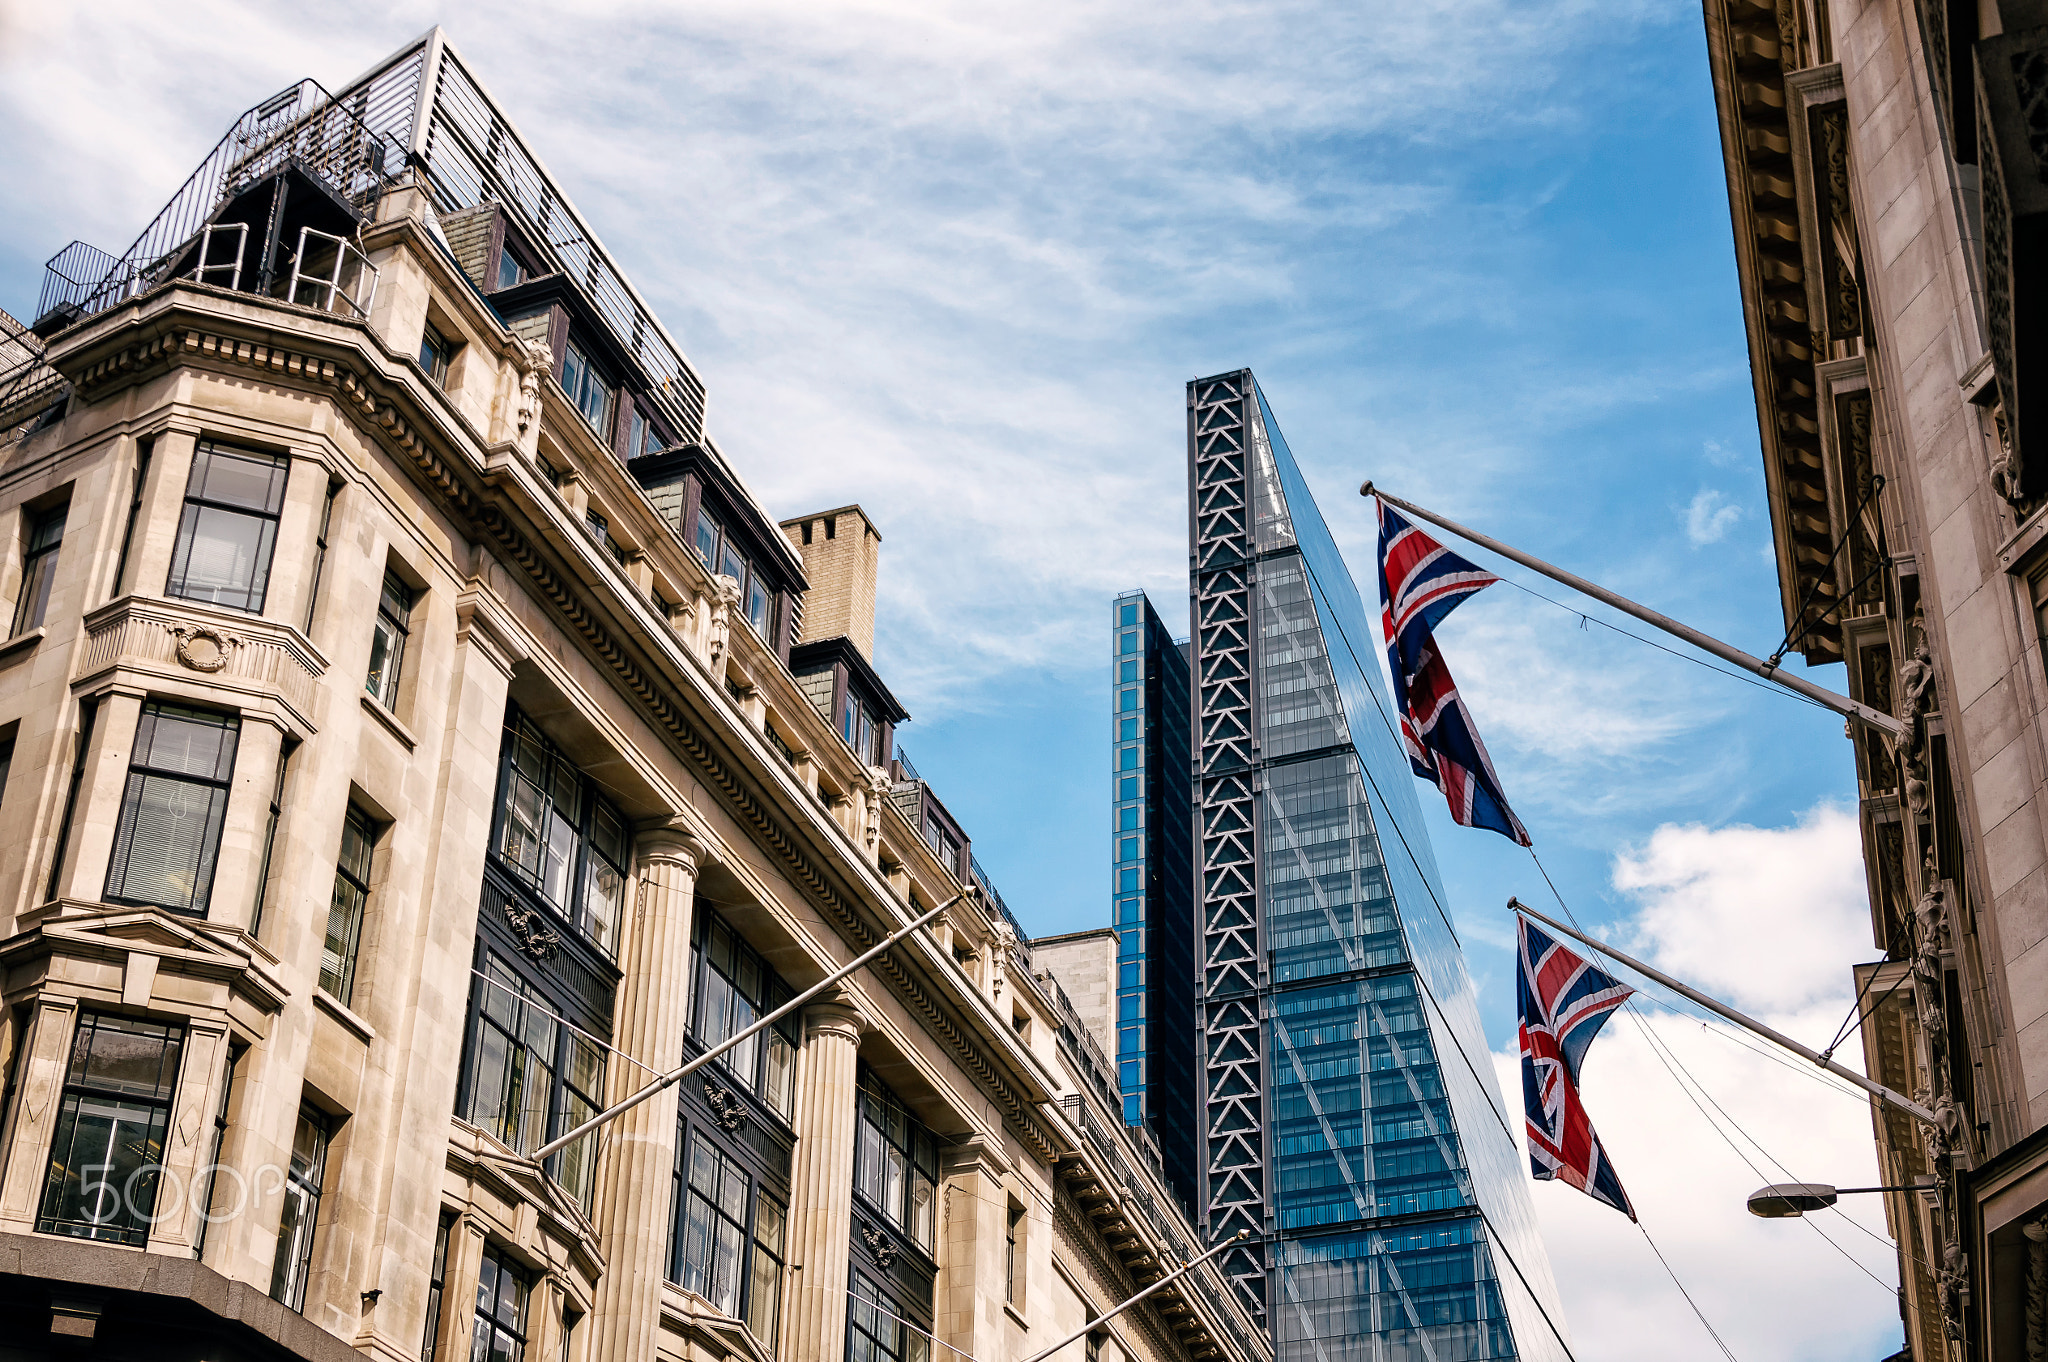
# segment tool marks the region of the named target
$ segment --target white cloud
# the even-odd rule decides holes
[[[1591,1119],[1648,1230],[1709,1319],[1743,1360],[1880,1357],[1897,1346],[1895,1264],[1876,1197],[1846,1196],[1838,1214],[1768,1222],[1747,1215],[1745,1197],[1763,1183],[1802,1180],[1863,1187],[1878,1182],[1867,1100],[1758,1039],[1667,1011],[1631,1008],[1612,1018],[1589,1053],[1582,1090]],[[1850,1009],[1850,963],[1871,955],[1855,820],[1838,809],[1822,805],[1788,828],[1665,826],[1613,863],[1613,884],[1638,904],[1632,932],[1616,944],[1798,1037],[1824,1042]],[[1559,1182],[1531,1189],[1582,1362],[1642,1357],[1647,1339],[1660,1360],[1719,1356],[1645,1243],[1624,1218]],[[1519,1091],[1519,1060],[1504,1053],[1495,1057],[1505,1091]],[[1645,1036],[1646,1030],[1669,1048],[1669,1063],[1697,1085],[1698,1105]],[[1881,1280],[1874,1282],[1819,1239],[1815,1226]]]
[[[1719,542],[1743,515],[1742,507],[1728,502],[1724,494],[1717,490],[1703,488],[1697,492],[1685,511],[1685,520],[1688,539],[1696,548]]]
[[[1857,819],[1839,807],[1821,804],[1792,827],[1664,825],[1643,846],[1616,856],[1612,884],[1640,904],[1629,942],[1647,952],[1651,962],[1740,1008],[1761,1014],[1798,1010],[1843,993],[1850,963],[1873,956],[1870,914]]]

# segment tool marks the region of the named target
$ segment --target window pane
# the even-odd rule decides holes
[[[86,1014],[80,1016],[52,1143],[36,1230],[137,1245],[144,1243],[155,1211],[160,1160],[183,1039],[183,1029],[134,1019]]]
[[[515,772],[508,779],[508,803],[503,833],[502,856],[532,879],[539,879],[542,851],[540,829],[544,813],[544,802],[539,788]]]
[[[364,892],[338,871],[336,878],[322,953],[319,986],[332,997],[344,1003],[349,1003],[364,903]]]
[[[708,512],[700,510],[696,525],[695,544],[700,557],[708,564],[714,561],[717,553],[719,529],[715,520]]]
[[[758,634],[766,638],[768,632],[770,596],[766,586],[757,578],[748,584],[747,611],[748,618]]]
[[[725,544],[718,570],[721,574],[734,577],[744,583],[746,576],[746,561],[729,541]]]
[[[588,872],[584,908],[586,933],[593,943],[608,954],[615,951],[617,926],[624,895],[624,877],[596,855],[588,858]]]
[[[276,522],[268,518],[220,508],[187,504],[181,524],[167,592],[171,595],[244,609],[255,609],[263,599]]]
[[[794,1050],[789,1041],[778,1031],[771,1028],[768,1033],[761,1095],[771,1108],[786,1119],[791,1115],[792,1103]]]
[[[205,445],[195,457],[193,476],[187,494],[195,498],[273,515],[281,512],[289,457],[233,451]]]
[[[110,863],[106,897],[117,901],[152,904],[177,911],[204,912],[210,890],[227,795],[223,788],[136,772],[129,776]]]

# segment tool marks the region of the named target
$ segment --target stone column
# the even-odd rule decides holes
[[[783,1356],[822,1361],[841,1356],[844,1350],[857,1102],[857,1045],[865,1026],[852,996],[841,990],[805,1011],[805,1037],[798,1102],[796,1163],[790,1219],[792,1282]]]
[[[1008,1337],[1003,1295],[1005,1234],[1008,1196],[1003,1176],[1012,1168],[996,1141],[978,1133],[943,1151],[940,1234],[935,1300],[935,1334],[946,1347],[976,1358],[1002,1356]]]
[[[597,1336],[594,1356],[613,1362],[654,1362],[659,1332],[659,1302],[666,1261],[672,1207],[669,1192],[676,1154],[678,1094],[672,1087],[613,1121],[608,1129],[597,1218],[606,1265],[592,1313]],[[639,899],[624,942],[624,970],[618,998],[616,1046],[648,1067],[665,1072],[681,1062],[688,1020],[690,946],[695,882],[705,847],[688,833],[670,826],[641,834]],[[642,1084],[645,1074],[615,1058],[610,1077],[611,1093],[618,1099]]]
[[[4,1181],[0,1181],[0,1229],[21,1235],[32,1231],[38,1212],[59,1103],[79,1011],[75,999],[44,993],[36,998],[25,1026],[16,1031],[17,1092],[0,1131],[0,1169],[4,1169]]]

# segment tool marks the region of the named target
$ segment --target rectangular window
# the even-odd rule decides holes
[[[371,635],[371,669],[361,687],[373,694],[385,709],[397,709],[397,679],[406,662],[406,636],[410,632],[407,621],[412,621],[412,590],[395,572],[386,570],[382,593],[377,596],[377,624]]]
[[[528,273],[509,247],[501,248],[496,279],[495,291],[511,289],[526,281]]]
[[[418,364],[430,380],[437,386],[444,386],[454,346],[429,323],[424,327],[422,340],[418,356]]]
[[[283,1209],[269,1295],[295,1311],[303,1311],[330,1132],[327,1116],[315,1110],[303,1107],[298,1117],[283,1198]]]
[[[504,756],[504,791],[497,851],[505,867],[546,896],[554,908],[598,948],[610,954],[616,947],[631,847],[622,815],[593,792],[579,770],[526,718],[514,710],[509,713]]]
[[[479,1270],[471,1362],[524,1362],[530,1284],[524,1271],[507,1259],[494,1245],[486,1248]]]
[[[429,1287],[423,1340],[421,1354],[421,1362],[434,1362],[443,1302],[449,1237],[453,1221],[451,1216],[444,1212],[439,1219],[430,1266]]]
[[[764,583],[756,576],[747,584],[746,609],[747,618],[757,634],[766,642],[771,638],[771,617],[772,597]]]
[[[341,484],[337,482],[330,482],[325,495],[319,528],[316,538],[316,549],[308,593],[302,632],[311,634],[320,587],[322,583],[332,515]]]
[[[930,1362],[931,1352],[928,1334],[907,1321],[905,1306],[863,1273],[854,1272],[848,1316],[848,1336],[847,1357],[862,1362]]]
[[[388,709],[395,711],[414,595],[411,587],[388,569],[384,575],[365,686],[366,691]]]
[[[260,453],[201,443],[195,453],[166,590],[167,595],[255,612],[262,611],[290,464],[289,455]]]
[[[772,1353],[775,1349],[779,1322],[780,1293],[785,1259],[786,1214],[783,1207],[762,1189],[756,1195],[752,1272],[747,1294],[746,1318],[752,1332]]]
[[[700,508],[695,527],[695,546],[700,557],[708,567],[716,561],[720,536],[720,527],[709,511]]]
[[[936,1184],[936,1146],[933,1138],[865,1068],[860,1075],[855,1188],[864,1199],[929,1255],[933,1251],[934,1191]]]
[[[67,1068],[36,1230],[136,1246],[145,1244],[155,1209],[162,1151],[185,1032],[183,1027],[118,1016],[83,1013],[78,1023]]]
[[[204,915],[208,906],[239,735],[239,717],[151,701],[142,707],[103,897],[111,902],[154,905],[179,912]]]
[[[26,527],[22,579],[10,636],[19,636],[41,626],[44,620],[68,512],[68,504],[31,516]]]
[[[487,953],[482,979],[475,979],[467,1086],[468,1105],[463,1117],[522,1154],[588,1119],[600,1109],[604,1089],[606,1056],[600,1043],[557,1021],[542,993],[518,977],[498,955]],[[584,1135],[550,1159],[549,1174],[588,1210],[592,1203],[598,1131]]]
[[[562,386],[572,402],[601,437],[609,435],[613,395],[608,383],[583,351],[572,341],[566,345],[562,369]]]
[[[746,1218],[749,1206],[749,1180],[741,1165],[706,1140],[700,1132],[691,1141],[684,1205],[678,1207],[680,1227],[675,1281],[703,1297],[724,1314],[738,1316],[745,1263]]]
[[[1005,1300],[1013,1306],[1021,1304],[1021,1291],[1022,1283],[1020,1271],[1019,1244],[1021,1227],[1025,1214],[1022,1208],[1012,1205],[1008,1209],[1006,1225],[1005,1256]]]
[[[496,956],[490,956],[483,979],[474,984],[480,994],[469,1079],[469,1121],[521,1154],[545,1142],[558,1046],[557,1024],[545,1009],[543,999],[507,969]]]
[[[319,988],[346,1005],[351,999],[375,836],[374,826],[364,812],[351,803],[347,809],[321,960]]]
[[[131,499],[113,583],[113,592],[117,597],[122,591],[136,524],[139,520],[154,444],[154,440],[144,440],[140,444],[131,487]]]
[[[654,423],[635,405],[630,410],[627,447],[627,458],[637,458],[659,452],[666,444],[665,438]]]
[[[707,1049],[725,1041],[786,1001],[792,992],[758,954],[712,913],[699,908],[694,943],[695,1008],[692,1033]],[[786,1120],[792,1113],[795,1042],[791,1024],[787,1019],[724,1053],[718,1061],[743,1086]]]
[[[281,747],[267,812],[263,848],[249,930],[252,936],[260,933],[281,810],[282,797],[290,749]]]

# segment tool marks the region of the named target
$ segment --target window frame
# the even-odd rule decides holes
[[[364,690],[387,710],[396,713],[412,614],[418,603],[419,591],[388,566],[382,579]]]
[[[172,913],[203,918],[208,917],[227,809],[231,800],[235,767],[239,754],[240,715],[155,699],[144,702],[138,717],[102,897],[108,903],[156,907]],[[207,788],[219,796],[210,813],[211,827],[202,835],[201,852],[206,865],[203,883],[196,879],[191,897],[183,907],[127,894],[130,862],[134,852],[136,829],[130,809],[139,809],[142,793],[150,780]],[[154,747],[155,735],[152,720],[160,720],[167,712],[223,719],[222,727],[230,736],[223,741],[224,754],[216,758],[214,777],[199,776],[173,768],[148,765],[145,751]],[[144,739],[145,729],[151,734],[147,745]]]
[[[450,341],[429,317],[424,323],[421,343],[416,360],[426,377],[438,388],[445,389],[451,362],[458,344]]]
[[[293,459],[289,452],[274,453],[202,439],[195,447],[175,538],[164,595],[261,616],[265,607],[279,528],[287,496]],[[248,584],[241,589],[244,603],[221,599],[218,588],[208,595],[191,589],[191,553],[200,519],[207,511],[260,522],[258,533],[260,563],[253,567]],[[270,500],[262,510],[205,495],[207,477],[216,454],[253,463],[268,461],[276,476]]]
[[[379,826],[353,799],[346,808],[323,949],[318,987],[344,1006],[350,1005],[360,950],[361,934],[371,883]],[[341,932],[343,947],[334,953],[339,966],[331,970],[327,959],[336,942],[337,926]],[[351,839],[359,846],[359,854],[351,861]]]
[[[929,1323],[921,1326],[913,1322],[916,1317],[885,1274],[879,1278],[856,1266],[850,1273],[845,1349],[847,1357],[864,1356],[880,1362],[931,1362],[933,1341]],[[867,1344],[866,1349],[856,1350],[854,1341],[857,1332]],[[872,1318],[873,1324],[863,1322],[864,1315]]]
[[[692,933],[689,1038],[706,1051],[775,1009],[795,995],[793,990],[723,917],[700,901]],[[795,1057],[801,1043],[794,1018],[787,1018],[728,1051],[712,1062],[787,1125],[793,1120]],[[744,991],[748,974],[755,980],[751,996]],[[706,1015],[716,1006],[723,1014],[714,1021]],[[728,966],[719,963],[721,954],[732,963]]]
[[[68,497],[62,504],[39,511],[24,511],[22,571],[9,638],[17,638],[43,625],[70,509]],[[54,526],[54,537],[44,538]]]
[[[426,1312],[420,1362],[434,1362],[445,1295],[447,1252],[456,1216],[444,1209],[439,1215],[433,1251],[430,1260]]]
[[[772,1353],[781,1315],[786,1263],[788,1207],[747,1164],[710,1135],[706,1127],[686,1125],[679,1143],[673,1179],[672,1229],[666,1279],[701,1296],[720,1311],[745,1322]],[[727,1268],[731,1274],[729,1298],[717,1289],[723,1284],[716,1272],[720,1225],[732,1231],[733,1254]],[[771,1248],[762,1240],[764,1209],[772,1209],[779,1243]],[[772,1299],[762,1302],[762,1260],[773,1264]],[[738,1180],[738,1214],[728,1206],[724,1191],[728,1179]],[[709,1192],[697,1180],[699,1171],[708,1167],[715,1179]],[[700,1263],[692,1257],[692,1250],[701,1244],[705,1257]],[[704,1216],[694,1214],[701,1205]]]
[[[858,1070],[854,1178],[855,1204],[884,1219],[904,1242],[922,1253],[926,1261],[935,1262],[938,1182],[937,1137],[918,1120],[864,1063]],[[900,1157],[900,1191],[892,1192],[888,1185],[892,1153]],[[917,1200],[920,1179],[926,1194],[920,1223]]]
[[[592,358],[588,350],[573,337],[565,340],[560,372],[560,385],[571,404],[603,442],[610,444],[618,406],[619,389]],[[600,394],[602,398],[599,411],[594,413],[590,406],[592,396]]]
[[[479,938],[477,945],[455,1113],[521,1155],[579,1124],[601,1109],[609,1055],[604,1042],[563,1018],[559,999],[520,969],[510,954]],[[549,1158],[545,1173],[589,1211],[594,1204],[598,1132],[593,1131]],[[481,1111],[489,1043],[487,1029],[499,1036],[504,1066],[494,1087],[497,1111]],[[540,1103],[522,1097],[532,1086],[535,1066],[546,1075]],[[579,1057],[594,1057],[585,1067],[596,1079],[579,1086],[572,1078]],[[530,1041],[536,1027],[545,1027],[548,1037],[545,1059],[535,1059],[541,1048]],[[514,1047],[528,1056],[517,1075],[511,1074]],[[494,1006],[514,1014],[510,1020],[493,1010]]]
[[[301,1104],[283,1190],[284,1208],[279,1230],[269,1296],[302,1315],[310,1273],[326,1164],[333,1135],[332,1119],[316,1108]],[[299,1136],[308,1130],[314,1135],[314,1148],[303,1159]]]
[[[141,1247],[146,1245],[155,1220],[157,1196],[161,1190],[161,1162],[182,1069],[186,1024],[81,1009],[72,1028],[37,1208],[35,1232]],[[66,1168],[72,1164],[88,1100],[103,1108],[121,1106],[147,1109],[145,1155],[119,1182],[117,1209],[129,1212],[128,1223],[97,1217],[73,1219],[59,1215],[62,1189],[71,1182]],[[95,1042],[103,1025],[109,1032],[158,1036],[157,1077],[153,1093],[145,1096],[134,1083],[92,1082],[91,1067]],[[112,1179],[103,1176],[91,1185],[100,1188],[95,1205],[104,1206],[104,1196],[116,1187]],[[137,1206],[136,1179],[146,1173],[147,1208]],[[69,1121],[69,1136],[65,1167],[60,1167],[58,1154]],[[115,1168],[113,1160],[76,1166],[82,1171]],[[109,1133],[106,1143],[109,1153],[120,1145],[117,1124]],[[98,1233],[96,1227],[112,1225],[113,1234]]]
[[[533,1291],[535,1283],[530,1272],[508,1256],[495,1244],[487,1242],[479,1262],[477,1296],[472,1308],[472,1358],[478,1356],[477,1348],[485,1358],[504,1358],[506,1362],[523,1362],[529,1341]],[[501,1317],[502,1288],[508,1280],[517,1286],[516,1323],[506,1324]],[[500,1334],[511,1344],[500,1351]],[[491,1293],[492,1301],[487,1309],[485,1301],[486,1289]],[[485,1286],[487,1277],[492,1285]]]
[[[510,878],[608,960],[615,960],[633,862],[631,820],[516,704],[508,702],[490,847],[491,860]],[[563,819],[574,842],[573,860],[560,872],[567,903],[554,896],[555,820],[562,793],[572,781],[578,808],[574,819]],[[522,786],[537,796],[539,816],[532,838],[537,860],[532,870],[509,847],[509,838],[516,830],[523,839],[528,835],[514,803]],[[519,761],[522,743],[537,748],[535,760],[542,769],[529,773]],[[616,855],[600,841],[600,817],[614,824]],[[606,899],[603,892],[605,871],[614,877],[615,898]],[[608,912],[592,910],[593,889]]]

